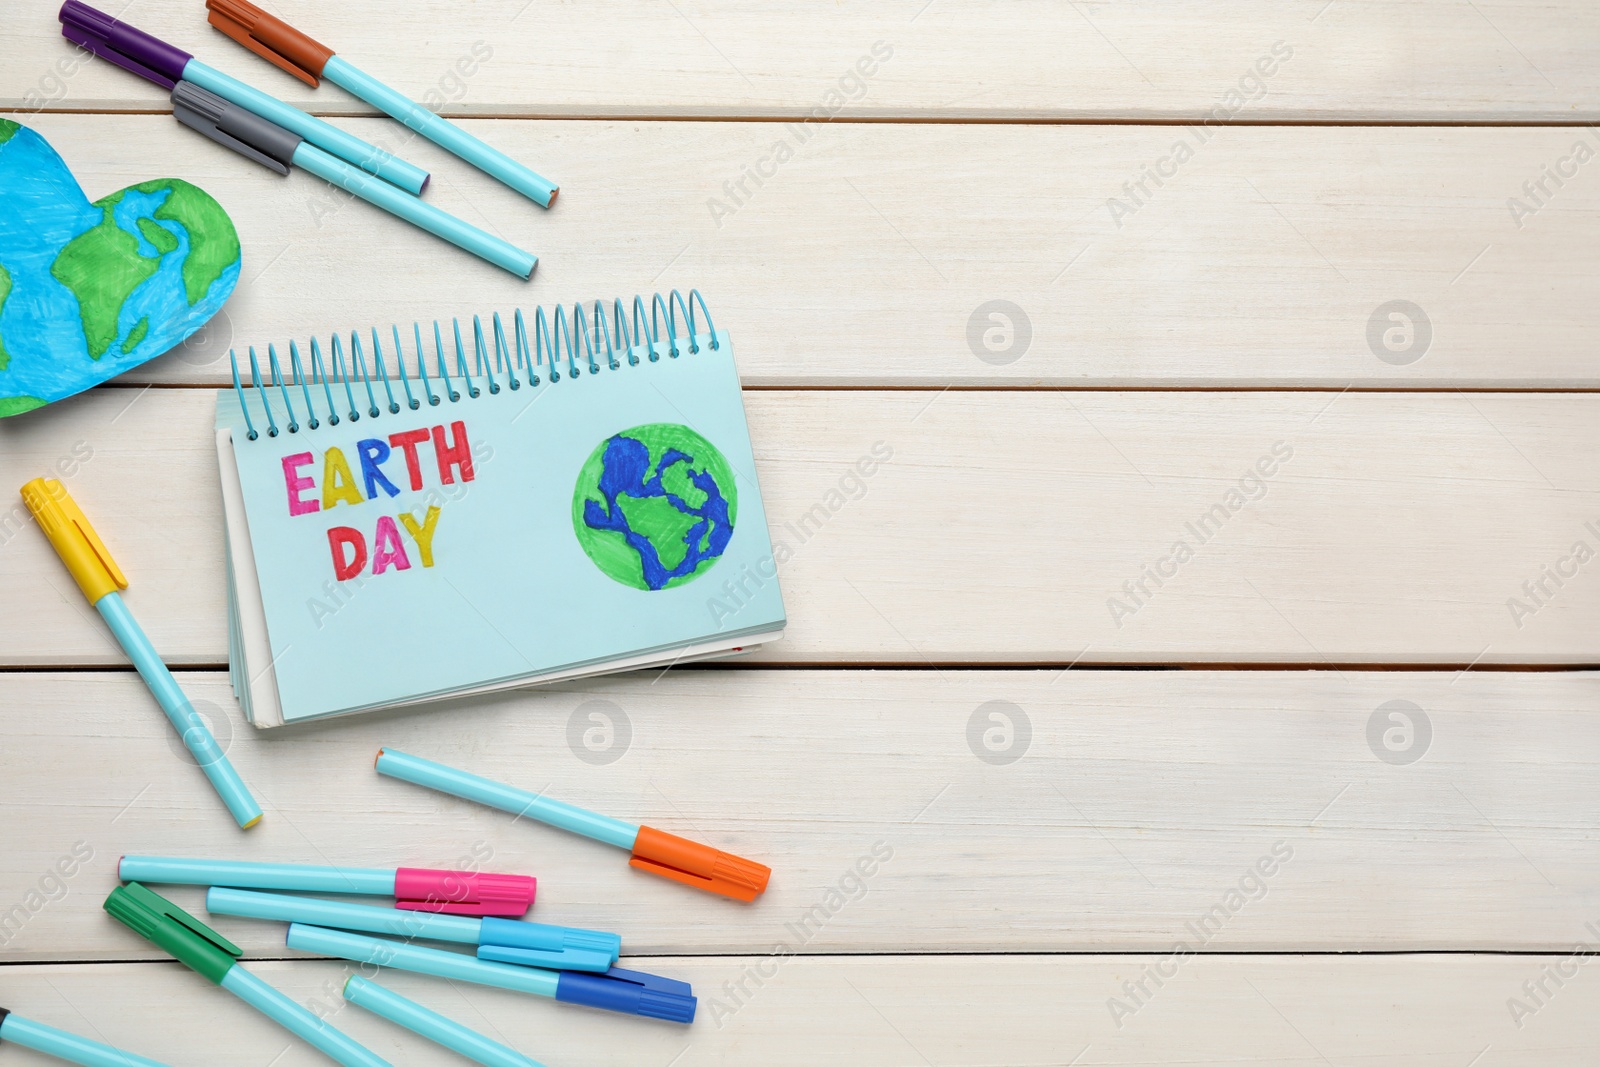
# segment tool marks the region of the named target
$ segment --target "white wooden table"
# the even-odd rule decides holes
[[[1407,1067],[1593,1064],[1600,1036],[1600,974],[1576,951],[1600,943],[1600,561],[1573,562],[1576,542],[1600,549],[1600,270],[1600,7],[1578,0],[1188,2],[716,4],[689,0],[275,3],[275,11],[415,98],[438,90],[451,116],[563,184],[547,215],[328,85],[313,93],[208,29],[199,0],[126,9],[138,25],[434,170],[430,199],[542,255],[527,285],[298,175],[282,180],[175,126],[159,91],[103,63],[74,64],[49,2],[17,0],[0,27],[0,108],[48,136],[94,197],[146,177],[183,176],[217,195],[245,241],[244,279],[206,337],[115,384],[0,427],[0,488],[79,456],[67,481],[131,575],[130,605],[222,733],[269,815],[249,836],[234,832],[107,633],[17,510],[0,510],[0,924],[0,1005],[176,1064],[299,1065],[326,1061],[135,939],[99,911],[121,853],[164,852],[374,865],[450,864],[473,853],[541,876],[541,919],[618,930],[639,968],[691,979],[703,1001],[690,1029],[399,975],[392,984],[554,1066],[585,1064],[1324,1064]],[[698,285],[737,344],[767,508],[777,528],[826,502],[856,459],[881,441],[894,453],[784,567],[789,639],[738,668],[683,669],[259,735],[240,722],[228,691],[218,487],[207,431],[229,344]],[[376,777],[366,765],[380,743],[424,752],[770,861],[772,889],[748,908],[631,874],[608,849]],[[333,1004],[345,964],[291,958],[274,926],[218,920],[259,972],[305,1002]],[[576,758],[568,720],[595,699],[628,716],[630,747],[604,766]],[[457,1062],[360,1011],[339,1022],[395,1063]],[[1190,559],[1163,564],[1192,521],[1237,489],[1243,502]],[[840,103],[779,166],[772,146]],[[493,52],[469,77],[451,71],[480,40]],[[50,874],[74,850],[89,856],[67,880]],[[5,1047],[0,1065],[48,1062]]]

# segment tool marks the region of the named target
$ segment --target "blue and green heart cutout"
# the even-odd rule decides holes
[[[238,235],[224,209],[202,189],[169,177],[136,184],[91,203],[57,153],[38,133],[13,121],[0,118],[0,417],[17,414],[88,389],[170,350],[201,328],[221,307],[236,286],[242,261]]]

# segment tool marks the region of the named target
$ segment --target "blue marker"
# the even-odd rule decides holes
[[[301,136],[189,82],[179,82],[171,92],[175,119],[280,174],[287,174],[292,163],[522,278],[530,277],[538,258],[519,248],[354,167],[315,146]]]
[[[491,917],[481,919],[392,909],[272,893],[214,887],[207,890],[206,907],[209,913],[303,924],[329,928],[476,945],[479,959],[559,970],[606,972],[619,959],[620,939],[616,934]]]
[[[609,1010],[681,1023],[693,1022],[697,1002],[688,983],[618,968],[599,974],[551,970],[481,960],[470,956],[296,923],[290,926],[286,942],[289,947],[308,952],[522,992]]]
[[[428,173],[200,62],[195,57],[78,0],[67,0],[59,12],[63,35],[98,56],[171,90],[179,82],[188,81],[291,131],[340,159],[370,172],[412,194],[421,194],[428,182]]]
[[[344,986],[343,995],[347,1001],[372,1012],[487,1067],[544,1067],[539,1063],[452,1020],[360,976],[352,975]]]
[[[207,0],[211,25],[315,89],[324,77],[493,177],[545,207],[551,206],[559,188],[533,171],[350,64],[332,50],[246,0]],[[477,59],[463,57],[457,65],[463,75],[476,69]]]
[[[168,1067],[162,1063],[23,1018],[0,1007],[0,1043],[8,1042],[86,1067]]]
[[[263,813],[209,730],[186,697],[119,594],[129,583],[76,503],[59,482],[38,477],[21,487],[23,500],[89,602],[97,609],[142,677],[187,748],[240,827],[248,829],[261,821]]]

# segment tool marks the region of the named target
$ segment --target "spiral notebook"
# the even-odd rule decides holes
[[[702,298],[671,296],[535,313],[531,329],[519,310],[510,321],[473,319],[465,342],[460,321],[309,341],[234,361],[234,387],[217,393],[216,434],[226,523],[232,682],[248,720],[265,727],[641,667],[662,666],[742,652],[781,636],[785,617],[730,338],[714,328]]]

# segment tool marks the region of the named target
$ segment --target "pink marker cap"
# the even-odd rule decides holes
[[[398,868],[395,877],[395,896],[397,909],[475,916],[518,918],[524,915],[534,903],[537,880],[531,876],[410,868]]]

